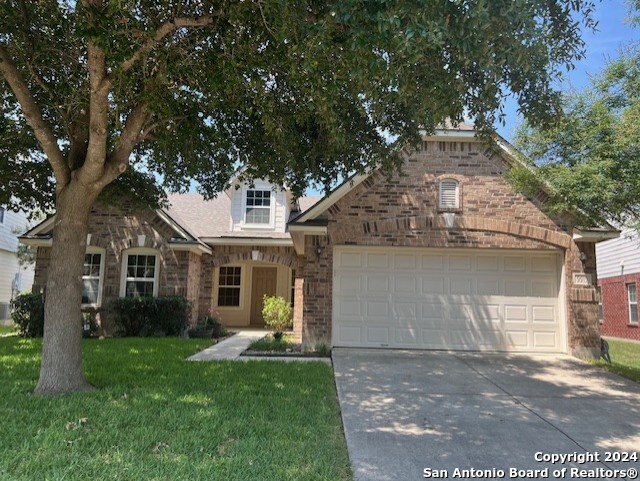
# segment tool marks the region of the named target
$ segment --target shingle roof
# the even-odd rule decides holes
[[[206,237],[218,237],[289,238],[289,233],[230,231],[231,213],[231,199],[224,193],[219,193],[217,197],[207,201],[200,193],[186,193],[184,194],[168,194],[168,200],[170,205],[166,210],[170,217],[199,238]],[[302,213],[320,200],[322,196],[308,196],[299,198],[300,209]]]

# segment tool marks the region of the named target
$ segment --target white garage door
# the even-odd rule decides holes
[[[559,305],[560,275],[560,254],[513,251],[483,251],[473,250],[348,247],[337,247],[334,251],[333,324],[333,345],[349,347],[378,347],[432,349],[515,351],[528,352],[565,352],[564,330]]]

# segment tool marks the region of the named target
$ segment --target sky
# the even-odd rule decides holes
[[[604,0],[597,4],[594,17],[598,23],[597,31],[593,32],[588,30],[583,31],[583,37],[586,43],[586,55],[584,59],[577,63],[575,69],[567,73],[564,82],[557,86],[564,91],[572,89],[582,90],[590,85],[590,76],[598,74],[606,64],[608,60],[616,58],[620,48],[634,41],[640,41],[640,27],[632,28],[625,20],[629,11],[627,3],[622,0]],[[517,111],[517,104],[512,99],[505,104],[506,120],[505,126],[496,125],[498,132],[509,141],[513,140],[515,131],[522,120]]]

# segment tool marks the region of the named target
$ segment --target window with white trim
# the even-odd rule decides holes
[[[247,190],[246,197],[245,224],[269,225],[271,221],[271,190]]]
[[[627,285],[628,300],[629,310],[629,322],[632,324],[638,324],[638,311],[637,296],[636,283],[628,284]]]
[[[101,293],[103,273],[103,268],[104,252],[91,252],[85,253],[82,282],[82,305],[87,306],[99,306],[101,302]]]
[[[157,294],[157,285],[158,263],[156,254],[142,253],[135,252],[126,254],[125,260],[124,297],[130,297],[153,296]]]
[[[439,207],[442,209],[455,209],[459,208],[459,184],[456,180],[450,179],[445,179],[439,182]]]
[[[6,211],[4,207],[0,207],[0,225],[3,224],[4,224],[5,214]]]
[[[241,276],[241,267],[237,266],[223,266],[219,268],[218,306],[223,307],[240,307]]]

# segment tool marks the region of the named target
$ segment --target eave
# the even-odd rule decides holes
[[[200,239],[209,246],[222,245],[249,246],[278,246],[289,247],[293,246],[293,241],[289,238],[273,238],[251,237],[201,237]]]
[[[22,236],[18,237],[19,242],[24,245],[27,245],[33,247],[51,247],[52,243],[52,236],[34,236],[30,235],[28,236]]]
[[[612,239],[620,238],[620,231],[610,228],[582,228],[576,227],[573,231],[573,240],[580,242],[591,242],[596,243]]]

